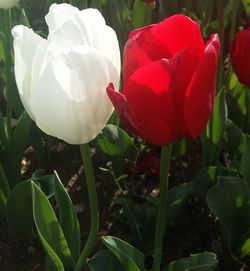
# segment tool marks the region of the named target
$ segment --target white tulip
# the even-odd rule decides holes
[[[76,8],[68,4],[52,4],[49,11],[45,18],[49,31],[48,38],[44,39],[25,26],[19,25],[14,27],[12,31],[14,39],[15,67],[15,74],[18,90],[23,104],[27,112],[41,130],[48,134],[64,140],[71,144],[85,144],[95,138],[105,125],[113,111],[113,107],[106,93],[106,88],[111,81],[119,88],[120,66],[120,52],[117,37],[113,29],[105,24],[105,20],[97,9],[87,9],[80,11]]]
[[[16,6],[19,1],[20,0],[0,0],[0,8],[6,9],[11,8],[15,6]]]

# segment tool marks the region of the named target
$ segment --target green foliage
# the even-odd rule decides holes
[[[250,192],[249,187],[245,181],[241,179],[234,177],[220,177],[216,185],[210,189],[208,193],[207,198],[208,205],[210,209],[219,219],[221,223],[223,236],[231,252],[235,257],[240,258],[246,256],[250,251],[250,222],[249,218],[250,212]]]
[[[144,263],[144,255],[138,250],[129,244],[122,240],[118,238],[110,236],[106,236],[102,238],[104,245],[115,255],[125,271],[141,271],[145,270]]]
[[[31,184],[30,180],[27,180],[15,186],[15,187],[11,192],[7,203],[6,214],[8,225],[9,230],[11,235],[15,237],[22,238],[27,238],[31,237],[32,233],[33,224],[32,207],[31,188]]]
[[[88,264],[91,270],[92,271],[111,271],[118,270],[122,271],[124,270],[121,264],[116,257],[112,252],[107,250],[102,250],[104,251],[101,251],[88,261]]]
[[[60,223],[59,223],[51,205],[50,204],[46,196],[38,186],[32,181],[32,195],[33,215],[36,228],[39,236],[50,262],[56,270],[61,271],[71,270],[73,267],[73,259],[62,229]]]
[[[189,257],[190,258],[185,258],[172,262],[165,268],[161,271],[211,271],[215,270],[215,269],[218,264],[215,253],[205,252],[204,253],[194,254]]]
[[[106,155],[113,156],[121,156],[125,154],[128,149],[132,147],[133,143],[131,137],[123,130],[117,126],[111,124],[107,124],[102,131],[98,136],[96,140],[97,144],[97,145]]]
[[[207,125],[206,129],[201,138],[202,140],[203,156],[204,166],[215,166],[218,162],[220,151],[222,138],[225,130],[227,118],[226,92],[223,88],[217,95],[215,99],[214,107],[212,115]]]
[[[55,171],[56,178],[55,185],[55,196],[59,207],[60,215],[60,224],[64,233],[64,235],[72,255],[74,262],[76,263],[78,259],[80,252],[80,229],[79,224],[75,210],[68,193],[67,192],[59,178],[59,177]]]
[[[154,3],[145,3],[141,0],[135,0],[133,8],[133,14],[132,21],[134,28],[139,28],[150,24],[152,20],[152,14],[154,7]]]
[[[5,213],[5,209],[7,202],[7,200],[11,190],[10,189],[8,181],[4,171],[0,163],[0,212],[3,216]]]

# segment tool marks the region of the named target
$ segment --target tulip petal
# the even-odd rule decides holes
[[[247,85],[250,89],[250,28],[241,31],[237,34],[231,46],[230,51],[231,59],[234,70],[240,82]]]
[[[59,5],[53,4],[50,9],[49,13],[46,17],[46,21],[49,27],[49,31],[48,40],[50,44],[50,51],[59,53],[69,50],[74,46],[79,45],[85,45],[94,48],[100,52],[110,60],[115,66],[120,73],[120,55],[119,44],[114,30],[105,24],[105,20],[101,14],[97,9],[91,9],[91,8],[80,11],[76,8],[73,8],[69,5],[65,4]],[[59,17],[58,23],[56,20],[58,15]],[[66,18],[60,18],[64,16]]]
[[[145,32],[138,32],[138,35],[135,29],[130,35],[128,40],[125,45],[124,49],[123,58],[123,81],[126,82],[131,75],[132,75],[134,71],[152,61],[151,59],[143,49],[140,45],[139,39],[144,39],[145,34],[143,33]],[[147,27],[146,26],[145,31],[149,30],[152,27]]]
[[[38,35],[33,32],[33,30],[21,25],[13,27],[12,33],[14,40],[15,64],[14,68],[16,81],[21,100],[26,110],[34,120],[33,114],[29,107],[29,102],[31,94],[33,82],[34,77],[37,77],[37,75],[32,73],[38,73],[41,63],[36,67],[36,71],[32,69],[34,59],[41,47],[45,46],[46,41]]]
[[[93,48],[94,48],[100,52],[105,56],[112,62],[119,73],[120,73],[121,65],[119,45],[117,37],[115,31],[110,27],[106,25],[103,17],[97,9],[89,9],[85,9],[80,12],[81,19],[84,25],[88,25],[91,31],[92,43]]]
[[[77,12],[79,12],[79,10],[75,7],[66,3],[58,4],[55,3],[51,5],[49,9],[49,13],[45,16],[45,20],[49,28],[49,32],[51,32],[55,31],[62,26],[65,22],[73,20],[74,17]]]
[[[114,67],[108,60],[97,51],[83,46],[75,46],[70,52],[59,55],[48,63],[34,91],[30,105],[34,113],[36,122],[39,128],[48,134],[58,137],[72,144],[81,144],[86,143],[93,139],[101,130],[105,125],[113,110],[112,105],[106,93],[106,87],[110,81],[114,80],[117,87],[119,83],[119,75]]]
[[[134,129],[137,130],[137,135],[139,135],[147,141],[154,144],[161,145],[167,144],[173,140],[180,137],[180,127],[181,123],[176,118],[176,110],[178,110],[178,104],[175,103],[175,92],[172,86],[171,78],[173,72],[169,60],[164,59],[150,63],[135,71],[124,85],[124,90],[122,93],[126,98],[126,100],[134,115],[136,120],[135,124],[130,122]],[[122,115],[124,112],[117,112]]]
[[[216,89],[216,85],[217,67],[220,44],[219,38],[217,34],[212,36],[210,41],[207,43],[206,48],[204,54],[193,75],[188,87],[185,95],[184,110],[184,115],[186,126],[188,130],[191,137],[195,139],[202,131],[205,127],[213,109],[213,105]]]
[[[143,32],[145,36],[144,38],[145,42],[140,42],[141,47],[153,61],[162,58],[170,58],[176,53],[186,48],[194,48],[197,52],[200,58],[204,51],[205,46],[203,41],[198,23],[194,22],[189,18],[183,15],[178,14],[173,16],[169,17],[163,21],[158,24],[154,25],[148,27],[135,30],[134,34],[133,31],[129,38],[135,39],[136,35],[138,38]]]

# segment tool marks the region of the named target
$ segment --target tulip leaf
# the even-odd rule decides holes
[[[13,134],[13,140],[12,144],[13,148],[12,155],[12,168],[10,181],[12,186],[13,186],[19,181],[20,177],[20,166],[23,155],[24,152],[28,145],[28,141],[30,140],[30,134],[32,123],[32,121],[26,112],[23,112],[17,123],[15,130]]]
[[[183,183],[185,184],[180,184],[172,188],[168,191],[168,199],[167,206],[168,204],[166,220],[168,226],[179,213],[183,207],[186,201],[187,197],[191,194],[192,188],[192,183]]]
[[[9,230],[11,235],[18,238],[27,238],[31,237],[32,233],[33,222],[32,209],[31,186],[31,180],[27,180],[20,183],[14,187],[9,196],[7,203],[6,212],[6,216]]]
[[[142,242],[142,236],[136,218],[131,209],[128,203],[128,201],[125,197],[121,197],[120,202],[125,214],[128,221],[128,224],[130,228],[131,233],[136,244],[137,248],[141,249],[143,247]]]
[[[211,187],[213,187],[217,182],[217,177],[220,176],[238,176],[238,172],[237,171],[222,167],[216,167],[210,166],[212,167],[205,167],[201,169],[199,173],[195,176],[193,183],[193,192],[201,201],[205,201],[206,202],[207,193]]]
[[[24,9],[22,8],[21,10],[20,23],[21,24],[30,28],[30,26],[26,13]]]
[[[2,147],[6,147],[8,143],[8,141],[5,130],[5,124],[3,116],[1,110],[0,113],[0,147],[2,144]]]
[[[248,16],[250,16],[250,0],[242,0],[245,11]]]
[[[152,18],[152,14],[154,7],[155,3],[146,3],[141,0],[135,0],[133,8],[133,14],[132,21],[134,28],[138,28],[151,24]]]
[[[92,271],[112,271],[117,270],[121,271],[125,269],[122,268],[122,266],[116,257],[112,252],[107,250],[103,250],[98,253],[92,258],[87,261],[88,264],[91,270]]]
[[[59,271],[69,270],[73,268],[73,259],[66,240],[62,229],[59,223],[52,207],[49,201],[46,196],[38,186],[32,181],[32,194],[33,216],[34,220],[37,231],[41,241],[49,259],[50,263],[53,264],[54,268]]]
[[[249,221],[250,213],[250,191],[248,186],[244,180],[234,177],[219,177],[217,184],[209,190],[207,198],[208,205],[211,211],[218,217],[222,227],[222,234],[230,250],[236,258],[240,258],[246,256],[250,251],[250,219]]]
[[[241,168],[244,179],[248,184],[249,188],[250,186],[250,162],[249,164],[250,158],[250,137],[249,135],[245,135],[245,150],[242,156],[241,163]]]
[[[132,140],[127,133],[117,126],[111,124],[107,124],[109,125],[106,125],[101,134],[99,134],[96,141],[99,148],[106,154],[112,156],[121,156],[133,145]]]
[[[129,244],[122,240],[118,238],[110,236],[106,236],[102,238],[104,245],[116,256],[125,271],[140,271],[145,270],[144,265],[144,255],[138,250]]]
[[[64,233],[66,239],[73,258],[75,263],[78,260],[80,252],[80,230],[79,223],[77,217],[76,212],[73,205],[68,193],[67,192],[59,178],[58,174],[55,172],[56,179],[55,182],[55,194],[57,202],[59,207],[60,213],[60,224]]]
[[[3,214],[5,213],[5,209],[7,202],[7,200],[11,190],[10,189],[9,185],[8,180],[4,171],[1,164],[0,165],[0,213]]]
[[[226,94],[226,92],[224,88],[216,95],[214,106],[213,113],[207,125],[205,133],[202,137],[203,155],[204,164],[207,166],[215,166],[217,163],[219,157],[222,139],[225,130],[227,118]]]
[[[47,197],[48,198],[52,197],[55,193],[55,176],[53,175],[45,175],[43,176],[34,178],[34,176],[32,176],[31,180],[33,180],[40,188],[45,194]]]
[[[210,252],[203,252],[205,253],[194,254],[187,258],[183,258],[172,262],[166,267],[161,271],[211,271],[215,270],[215,269],[218,264],[218,262],[215,254]]]
[[[229,154],[229,159],[232,160],[240,160],[241,157],[244,150],[243,134],[241,129],[237,126],[236,127],[235,123],[228,119],[227,122],[226,130],[224,136],[224,142],[223,142],[226,146],[226,148]],[[233,145],[232,143],[233,141]]]

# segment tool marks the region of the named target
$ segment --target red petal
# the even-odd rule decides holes
[[[186,92],[184,104],[184,115],[186,126],[188,130],[190,135],[195,138],[199,135],[205,127],[210,116],[212,112],[215,93],[216,91],[216,82],[217,70],[218,58],[220,43],[218,35],[217,34],[212,36],[210,41],[207,43],[205,51],[203,56],[196,70],[193,75]]]
[[[250,28],[243,30],[238,33],[231,46],[230,51],[231,59],[234,70],[240,82],[247,85],[250,89],[250,35]]]
[[[137,118],[136,120],[133,110],[127,102],[126,98],[122,93],[115,91],[114,86],[111,82],[106,90],[108,95],[118,114],[122,122],[127,129],[132,133],[140,136],[139,132],[134,128],[138,126],[137,122]]]
[[[204,42],[202,38],[199,26],[197,22],[192,21],[189,17],[180,14],[169,17],[163,21],[152,28],[151,33],[165,48],[167,53],[165,57],[169,58],[179,51],[181,51],[186,48],[194,48],[197,52],[198,56],[202,57],[204,50]]]
[[[175,139],[180,137],[179,128],[180,123],[176,118],[176,113],[175,104],[173,103],[174,95],[174,89],[171,89],[170,83],[172,75],[172,71],[168,60],[164,59],[149,64],[135,71],[125,84],[123,93],[126,97],[127,101],[132,109],[135,117],[138,120],[136,129],[145,140],[156,145],[164,145]]]
[[[137,42],[142,39],[144,39],[145,34],[143,33],[150,29],[149,28],[149,27],[143,29],[142,33],[141,33],[139,28],[138,30],[131,32],[131,33],[128,40],[125,45],[124,49],[123,58],[123,82],[126,82],[130,75],[136,70],[142,66],[146,65],[147,64],[152,61],[148,56],[147,54],[139,44],[141,43]]]

